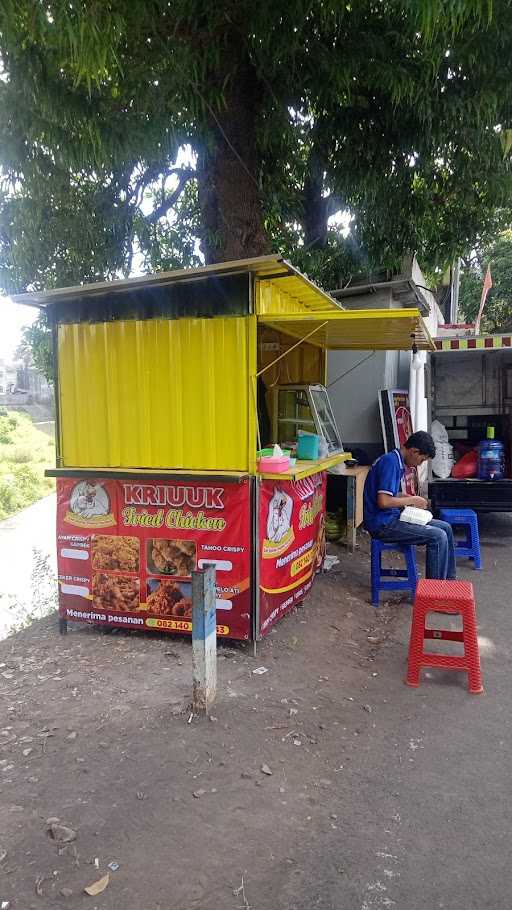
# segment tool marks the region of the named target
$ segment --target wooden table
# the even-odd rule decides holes
[[[329,481],[336,485],[336,499],[339,503],[343,503],[346,517],[346,531],[345,542],[351,551],[355,550],[357,528],[363,523],[363,496],[365,480],[370,470],[370,466],[359,466],[350,468],[342,465],[339,472],[328,475]]]
[[[346,500],[347,528],[346,542],[352,551],[355,549],[357,528],[363,523],[363,496],[365,480],[370,470],[370,466],[358,466],[351,468],[345,468],[345,473],[347,480],[347,496]]]

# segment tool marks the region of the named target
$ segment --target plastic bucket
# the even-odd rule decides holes
[[[312,434],[304,434],[298,436],[297,443],[297,458],[300,460],[316,460],[319,456],[319,444],[320,440],[318,435]]]

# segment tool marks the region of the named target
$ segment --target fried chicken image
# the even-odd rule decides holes
[[[139,604],[139,579],[131,577],[118,575],[108,575],[97,573],[93,576],[92,588],[94,609],[108,611],[137,611]]]
[[[162,616],[171,616],[178,617],[182,619],[190,619],[192,614],[192,602],[190,598],[184,597],[180,587],[174,582],[169,580],[161,582],[157,590],[151,593],[147,598],[147,609],[152,613]]]
[[[94,569],[115,570],[133,572],[139,572],[139,541],[133,537],[121,537],[110,535],[99,535],[92,538],[92,564]]]
[[[173,575],[180,577],[189,577],[195,564],[196,547],[194,541],[178,540],[153,539],[149,541],[150,570],[156,574]]]

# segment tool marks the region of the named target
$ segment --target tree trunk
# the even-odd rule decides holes
[[[313,147],[309,157],[308,170],[305,176],[303,194],[303,208],[304,214],[303,219],[304,239],[305,247],[311,250],[322,249],[326,246],[328,234],[328,203],[323,194],[324,190],[324,169],[319,155]]]
[[[216,114],[211,111],[209,116],[211,136],[208,146],[199,150],[197,171],[199,204],[201,212],[201,247],[207,263],[219,262],[262,255],[269,252],[270,246],[265,234],[259,177],[259,159],[256,143],[256,114],[259,104],[259,89],[255,72],[247,58],[240,62],[235,74],[231,76],[225,90],[226,107]],[[230,46],[226,51],[226,58],[234,49]]]

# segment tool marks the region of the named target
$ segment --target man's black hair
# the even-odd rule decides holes
[[[405,448],[409,449],[414,448],[418,450],[421,455],[426,455],[430,458],[434,458],[435,454],[435,444],[431,435],[424,431],[417,431],[410,436],[405,443]]]

